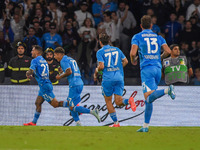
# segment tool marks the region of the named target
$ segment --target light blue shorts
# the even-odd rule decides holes
[[[124,82],[122,81],[103,81],[102,84],[102,95],[105,96],[109,97],[110,96],[114,94],[122,96],[124,88]]]
[[[143,92],[144,93],[148,92],[152,90],[156,90],[158,87],[158,85],[161,79],[161,68],[160,68],[156,66],[148,66],[144,67],[141,71],[141,78],[142,82]]]
[[[81,97],[80,96],[83,89],[83,85],[79,85],[77,86],[69,87],[69,94],[67,100],[69,100],[67,101],[72,100],[75,106],[81,101]]]
[[[48,103],[52,101],[55,97],[54,93],[53,92],[53,87],[51,83],[47,83],[42,86],[40,88],[38,95],[39,96],[43,97],[45,101],[49,102]]]

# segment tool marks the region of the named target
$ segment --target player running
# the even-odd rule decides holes
[[[57,47],[54,52],[54,57],[59,63],[60,61],[60,65],[64,73],[56,76],[56,79],[59,80],[62,78],[67,77],[69,84],[69,94],[67,100],[67,104],[65,101],[64,104],[65,106],[69,106],[69,109],[71,113],[73,118],[77,124],[77,126],[81,126],[81,125],[78,113],[89,113],[93,115],[97,118],[98,122],[100,122],[100,118],[98,113],[99,111],[98,109],[92,110],[86,108],[81,106],[77,106],[77,105],[81,100],[80,96],[83,89],[83,81],[82,81],[79,68],[75,60],[70,57],[69,58],[66,54],[65,56],[65,50],[61,47]]]
[[[34,59],[31,61],[31,65],[29,70],[26,73],[27,78],[32,78],[32,76],[33,72],[40,88],[35,104],[36,106],[36,111],[32,122],[28,123],[24,123],[25,126],[35,126],[39,117],[41,113],[41,106],[44,101],[46,101],[55,108],[58,107],[70,107],[67,105],[67,101],[57,101],[53,92],[53,87],[51,82],[49,79],[49,69],[48,64],[44,58],[42,56],[43,51],[41,47],[37,45],[35,45],[32,50],[31,52]],[[92,111],[94,115],[98,115],[93,111]]]
[[[160,81],[161,77],[161,71],[162,67],[161,62],[161,58],[165,58],[167,56],[172,52],[166,43],[166,42],[164,38],[154,33],[151,29],[152,28],[151,17],[146,15],[141,18],[141,27],[143,31],[133,36],[131,43],[132,45],[130,54],[131,62],[133,65],[137,65],[137,60],[138,56],[136,56],[138,50],[139,54],[140,62],[141,76],[143,91],[145,99],[145,106],[144,123],[142,128],[136,131],[141,132],[147,132],[150,130],[148,129],[151,116],[153,110],[153,106],[152,102],[153,102],[157,99],[167,94],[173,99],[175,99],[175,96],[174,89],[173,85],[170,85],[167,89],[157,90],[157,87]],[[161,56],[161,46],[165,50]]]
[[[98,79],[97,78],[97,75],[99,71],[103,71],[102,90],[102,95],[104,96],[108,111],[112,120],[113,120],[114,124],[109,127],[120,127],[120,125],[118,121],[115,109],[113,106],[112,101],[112,96],[114,93],[114,98],[116,105],[121,106],[127,105],[130,104],[131,108],[134,112],[136,109],[136,105],[135,105],[133,97],[130,97],[130,99],[123,99],[122,97],[124,86],[124,76],[123,67],[124,67],[128,64],[128,60],[119,48],[108,45],[109,43],[109,36],[105,33],[101,33],[99,36],[99,41],[100,45],[102,48],[101,49],[97,51],[97,59],[99,64],[98,65],[95,71],[94,76],[94,80]]]

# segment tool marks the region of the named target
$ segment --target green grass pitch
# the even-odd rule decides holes
[[[200,150],[200,127],[150,127],[150,131],[147,133],[139,133],[135,131],[141,127],[131,126],[123,126],[119,128],[110,128],[105,126],[99,127],[79,127],[57,126],[0,126],[0,150],[38,150],[42,149],[47,150],[130,150],[194,150]]]

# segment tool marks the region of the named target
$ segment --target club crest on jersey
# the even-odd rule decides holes
[[[170,66],[170,64],[169,60],[168,60],[164,62],[164,66],[166,67]]]
[[[185,63],[184,59],[181,58],[179,61],[180,61],[180,65],[185,65]]]

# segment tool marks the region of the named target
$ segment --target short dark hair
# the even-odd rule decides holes
[[[34,50],[36,50],[42,55],[43,54],[43,50],[42,47],[41,47],[38,45],[33,45],[32,47],[36,49]]]
[[[65,50],[61,47],[57,47],[54,51],[54,53],[60,53],[65,54]]]
[[[99,35],[99,39],[103,45],[107,45],[109,43],[110,37],[105,33],[100,33]]]
[[[151,25],[152,21],[151,23],[151,16],[147,15],[144,15],[141,19],[141,24],[144,29],[150,29]]]
[[[177,44],[172,44],[171,46],[170,44],[170,48],[172,51],[174,47],[178,46],[179,48],[179,45]]]

